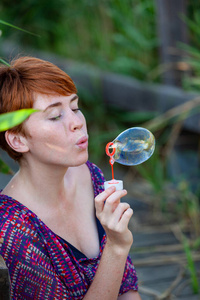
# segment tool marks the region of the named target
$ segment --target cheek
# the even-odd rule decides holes
[[[53,136],[55,130],[53,126],[51,126],[48,124],[44,124],[44,122],[38,122],[40,121],[36,122],[30,123],[25,126],[25,129],[29,136],[33,138],[31,139],[37,140],[41,139],[46,140],[44,139],[51,137],[49,136]]]
[[[73,140],[71,141],[69,135],[67,138],[66,132],[63,126],[61,125],[56,127],[56,130],[53,126],[53,128],[49,128],[45,130],[42,130],[41,133],[37,134],[36,139],[35,137],[37,145],[45,151],[47,152],[47,155],[54,155],[58,156],[64,154],[62,153],[66,153],[66,150],[71,146],[68,146],[72,144]]]
[[[29,136],[28,140],[30,148],[31,149],[35,149],[35,151],[39,150],[40,151],[45,151],[45,149],[47,146],[50,150],[50,143],[53,144],[54,144],[59,141],[58,136],[58,132],[57,134],[50,128],[45,127],[43,124],[41,127],[39,123],[37,126],[37,127],[30,126],[26,128],[26,131]]]
[[[50,123],[46,124],[39,122],[28,122],[25,125],[25,129],[27,137],[28,145],[30,152],[40,160],[44,159],[48,161],[63,158],[63,155],[66,155],[66,151],[71,151],[69,146],[72,141],[70,141],[69,136],[67,138],[65,130],[62,124],[56,126]]]
[[[87,133],[87,127],[86,120],[83,114],[82,115],[81,119],[82,117],[83,127]]]

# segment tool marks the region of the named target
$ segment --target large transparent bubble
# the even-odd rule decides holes
[[[126,130],[121,133],[117,136],[113,142],[109,143],[109,152],[112,151],[113,155],[112,155],[113,163],[117,162],[124,165],[131,166],[140,164],[149,159],[153,153],[155,148],[155,139],[152,133],[148,130],[144,128],[140,127],[133,127]]]

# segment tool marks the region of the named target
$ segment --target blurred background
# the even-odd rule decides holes
[[[199,252],[200,244],[200,89],[200,2],[196,0],[92,0],[25,0],[21,1],[1,0],[0,7],[0,57],[7,62],[17,55],[34,55],[51,61],[66,71],[74,80],[77,86],[82,108],[87,120],[90,137],[89,151],[91,160],[102,168],[108,181],[111,177],[111,170],[105,152],[105,145],[116,137],[122,131],[133,126],[140,126],[151,130],[156,139],[156,149],[154,154],[146,163],[133,167],[125,167],[115,163],[114,168],[118,177],[123,177],[125,186],[128,190],[130,197],[148,206],[148,212],[141,214],[142,223],[159,226],[176,223],[189,241],[187,245],[183,243],[185,254]],[[198,278],[199,274],[192,261],[186,261],[194,266],[190,270],[193,291],[196,295],[199,290]],[[1,152],[1,174],[12,174],[15,168]]]

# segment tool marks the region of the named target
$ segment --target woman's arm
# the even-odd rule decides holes
[[[119,296],[117,300],[142,300],[138,292],[131,290],[126,293],[120,296]]]
[[[119,191],[115,191],[115,188],[111,187],[100,194],[95,198],[96,214],[105,230],[107,235],[107,239],[98,268],[93,281],[84,299],[85,300],[111,300],[117,300],[122,280],[127,257],[133,240],[132,234],[128,228],[128,224],[133,212],[128,203],[120,203],[120,198],[127,194],[126,190]],[[141,298],[129,298],[138,300]]]

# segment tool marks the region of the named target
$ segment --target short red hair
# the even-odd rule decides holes
[[[37,94],[44,94],[48,95],[53,94],[59,94],[64,96],[68,96],[77,92],[76,86],[70,77],[62,70],[53,64],[47,61],[32,57],[20,57],[20,58],[13,60],[9,66],[1,65],[0,68],[0,114],[26,108],[33,108],[34,96]],[[6,151],[13,159],[18,160],[22,157],[22,154],[15,151],[7,144],[5,137],[5,132],[0,132],[0,147]],[[9,130],[13,132],[25,134],[23,130],[23,123]]]

